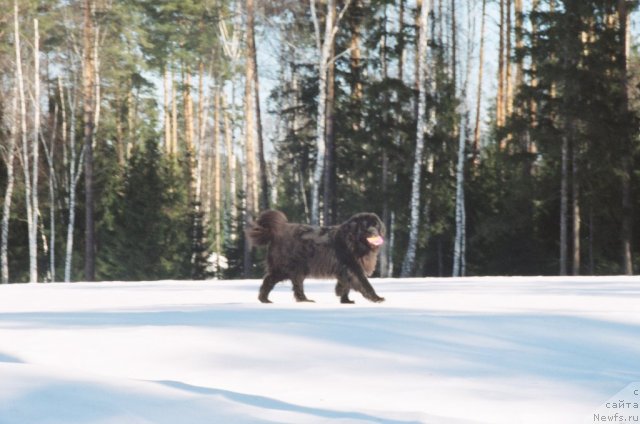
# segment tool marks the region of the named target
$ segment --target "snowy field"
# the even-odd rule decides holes
[[[307,295],[317,303],[295,304],[289,283],[279,285],[271,296],[274,304],[262,305],[257,300],[259,281],[36,284],[0,286],[0,424],[95,424],[162,423],[170,424],[283,423],[591,423],[595,412],[627,385],[640,382],[640,277],[523,278],[488,277],[455,279],[404,279],[372,280],[377,292],[388,300],[382,304],[371,304],[354,292],[355,305],[339,305],[331,281],[307,281]],[[613,413],[639,414],[639,409],[605,409]]]

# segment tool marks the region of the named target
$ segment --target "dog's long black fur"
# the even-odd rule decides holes
[[[367,299],[374,302],[381,302],[385,299],[376,294],[367,277],[373,274],[376,265],[379,246],[369,242],[372,238],[384,236],[384,225],[375,213],[358,213],[339,226],[318,227],[302,224],[290,223],[282,212],[274,210],[263,211],[246,233],[254,246],[268,246],[266,261],[266,273],[259,294],[259,300],[264,303],[271,303],[268,297],[275,285],[284,280],[292,280],[295,299],[300,302],[309,301],[304,292],[303,283],[306,277],[328,278],[332,277],[337,278],[335,293],[339,296],[342,303],[354,303],[348,296],[351,289],[358,291]]]

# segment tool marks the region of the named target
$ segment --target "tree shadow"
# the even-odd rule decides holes
[[[343,411],[309,407],[294,404],[263,396],[247,394],[225,390],[191,385],[182,382],[174,381],[154,381],[154,383],[200,395],[216,395],[221,396],[231,401],[259,408],[291,412],[312,415],[320,418],[335,419],[347,419],[360,420],[372,423],[381,424],[420,424],[420,421],[410,421],[389,419],[357,412]]]

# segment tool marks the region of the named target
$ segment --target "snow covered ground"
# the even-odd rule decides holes
[[[313,280],[306,283],[307,293],[316,303],[295,304],[289,283],[279,285],[272,294],[273,305],[257,303],[258,281],[33,284],[0,286],[0,424],[58,423],[62,424],[195,423],[594,423],[594,411],[640,413],[640,409],[613,410],[601,405],[629,384],[640,382],[640,277],[524,278],[488,277],[454,279],[398,279],[372,280],[377,292],[388,300],[382,304],[371,304],[355,293],[356,305],[339,305],[331,281]]]

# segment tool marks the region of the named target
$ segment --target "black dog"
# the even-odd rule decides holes
[[[317,227],[301,224],[289,223],[283,212],[272,210],[263,211],[246,233],[253,244],[260,246],[268,245],[266,264],[267,272],[259,292],[259,300],[264,303],[271,303],[267,296],[277,283],[288,279],[292,281],[295,299],[300,302],[310,300],[304,295],[303,280],[308,276],[322,278],[333,277],[337,278],[336,295],[340,297],[342,303],[353,303],[348,296],[350,289],[357,290],[366,298],[374,302],[381,302],[385,299],[377,295],[367,278],[374,272],[380,246],[383,242],[384,226],[379,217],[372,213],[360,213],[355,215],[341,225],[326,227]]]

